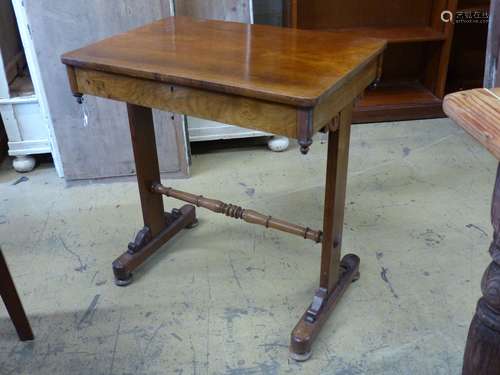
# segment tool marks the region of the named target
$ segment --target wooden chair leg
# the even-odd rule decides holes
[[[312,344],[322,327],[351,282],[359,278],[359,258],[355,255],[347,255],[341,260],[341,250],[347,176],[350,134],[353,105],[349,106],[343,110],[335,121],[338,121],[337,127],[332,126],[329,133],[324,214],[324,229],[322,245],[320,286],[315,295],[312,303],[301,318],[292,332],[290,349],[291,357],[298,361],[304,361],[310,357]]]
[[[493,196],[492,209],[491,213],[494,232],[494,238],[490,247],[490,251],[493,261],[489,266],[483,277],[481,286],[483,297],[479,300],[475,314],[470,327],[465,351],[463,371],[463,375],[500,375],[500,164],[499,164]]]
[[[24,341],[33,340],[34,338],[29,322],[27,318],[20,299],[17,293],[14,283],[12,279],[6,262],[1,249],[0,250],[0,293],[11,319],[19,336],[20,340]]]
[[[113,268],[116,284],[124,287],[132,282],[132,272],[142,264],[166,242],[182,229],[196,225],[195,207],[191,206],[185,206],[179,210],[175,210],[171,213],[165,213],[162,196],[152,191],[153,184],[161,183],[159,166],[157,154],[153,116],[151,108],[131,104],[127,104],[128,115],[138,183],[144,226],[138,233],[134,241],[129,244],[127,251],[113,262]]]

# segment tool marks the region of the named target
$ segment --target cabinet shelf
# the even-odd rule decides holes
[[[329,31],[337,31],[349,33],[351,35],[386,39],[390,43],[428,42],[429,41],[442,41],[446,39],[445,34],[429,27],[425,26],[408,26],[406,27],[361,27],[353,28],[329,29]]]
[[[355,108],[354,119],[354,123],[361,123],[385,121],[396,121],[440,117],[444,116],[442,109],[442,100],[437,97],[419,82],[399,82],[395,83],[385,83],[375,88],[371,88],[367,89],[364,96]]]

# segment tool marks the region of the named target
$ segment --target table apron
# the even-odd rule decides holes
[[[377,78],[380,61],[375,57],[356,75],[346,80],[342,85],[323,97],[315,107],[300,107],[248,97],[167,83],[77,67],[68,67],[68,74],[72,91],[76,94],[86,94],[182,114],[288,137],[301,140],[307,143],[314,133],[325,127],[340,111],[362,94],[365,88]],[[308,113],[308,122],[304,121],[304,113]]]
[[[293,138],[297,138],[297,108],[286,104],[269,102],[257,99],[210,91],[150,80],[130,77],[87,69],[74,68],[74,76],[72,87],[74,93],[85,94],[112,99],[133,104],[220,122]]]

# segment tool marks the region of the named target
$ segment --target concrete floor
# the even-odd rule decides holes
[[[351,286],[315,344],[312,360],[301,364],[289,360],[287,347],[291,330],[311,300],[318,281],[320,246],[293,236],[238,222],[204,210],[198,211],[201,226],[177,237],[140,272],[128,288],[114,287],[110,265],[142,225],[135,182],[83,184],[67,188],[49,163],[26,175],[30,180],[13,185],[19,177],[6,161],[0,171],[0,240],[37,337],[33,343],[19,343],[4,309],[0,308],[0,374],[291,374],[459,374],[468,326],[478,297],[480,278],[490,260],[487,252],[491,233],[488,213],[497,161],[447,119],[353,127],[344,244],[344,252],[353,252],[361,256],[361,280]],[[232,202],[314,227],[321,228],[326,144],[315,143],[308,156],[302,157],[295,146],[284,154],[270,153],[263,147],[223,150],[194,156],[191,179],[172,181],[176,187]],[[179,204],[166,200],[169,209]]]

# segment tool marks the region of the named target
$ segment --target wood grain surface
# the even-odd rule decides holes
[[[103,72],[76,68],[72,71],[76,74],[73,86],[73,91],[97,96],[182,114],[190,115],[202,118],[264,131],[289,137],[296,138],[296,111],[294,107],[279,103],[272,103],[256,99],[209,91],[201,89],[168,84],[161,82],[141,79]]]
[[[500,88],[494,89],[477,89],[464,91],[451,94],[446,97],[444,101],[444,110],[447,115],[490,151],[500,161]]]
[[[120,34],[83,48],[63,55],[62,60],[66,65],[176,84],[305,107],[315,106],[323,96],[339,88],[378,56],[385,47],[385,41],[328,32],[289,29],[260,25],[247,25],[238,23],[207,20],[196,20],[186,17],[170,17],[126,33]]]

